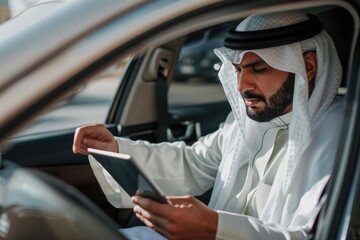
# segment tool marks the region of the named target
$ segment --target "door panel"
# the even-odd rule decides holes
[[[75,187],[86,196],[93,201],[106,212],[111,216],[113,213],[113,209],[104,196],[88,163],[87,157],[79,154],[73,154],[72,149],[72,143],[75,130],[67,130],[69,131],[49,134],[42,134],[39,136],[28,137],[14,140],[11,145],[12,145],[3,155],[4,159],[8,159],[16,163],[21,167],[36,169],[42,171],[60,179],[69,184]],[[107,128],[114,134],[116,134],[116,127],[110,126]]]

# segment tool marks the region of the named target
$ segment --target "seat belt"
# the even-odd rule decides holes
[[[167,78],[164,76],[163,71],[160,67],[156,83],[156,92],[155,90],[156,98],[156,105],[157,123],[158,129],[157,127],[157,132],[156,136],[157,142],[160,142],[167,141],[168,117],[168,107],[167,86]]]
[[[155,89],[156,116],[157,116],[157,132],[155,133],[156,141],[159,142],[167,141],[168,139],[167,135],[168,123],[168,99],[167,92],[168,88],[167,79],[168,81],[170,67],[173,60],[173,52],[167,49],[163,48],[158,48],[154,50],[154,51],[149,69],[150,69],[150,77],[154,80],[156,84]]]

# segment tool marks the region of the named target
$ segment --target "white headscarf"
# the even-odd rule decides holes
[[[259,132],[265,123],[256,122],[247,117],[245,105],[241,96],[237,89],[237,78],[232,63],[239,64],[246,52],[252,52],[257,54],[268,64],[277,69],[288,72],[295,73],[295,83],[292,116],[289,132],[289,138],[287,151],[283,166],[279,171],[281,171],[276,192],[271,194],[268,200],[276,204],[267,204],[264,209],[262,219],[266,221],[277,222],[285,226],[292,220],[297,209],[287,211],[281,216],[275,213],[274,205],[283,208],[286,200],[291,191],[289,187],[293,181],[303,181],[299,179],[292,179],[294,170],[298,164],[309,164],[305,168],[315,163],[309,161],[302,161],[301,156],[312,140],[312,131],[311,127],[315,125],[334,100],[341,80],[342,70],[333,42],[326,32],[322,32],[314,37],[303,41],[277,47],[241,51],[229,49],[224,47],[215,49],[216,55],[224,62],[219,72],[219,76],[241,132],[235,140],[236,147],[231,166],[220,166],[222,170],[220,180],[215,183],[214,191],[219,193],[217,197],[212,196],[209,206],[222,210],[234,184],[236,173],[243,164],[243,159],[247,149],[256,140],[254,132]],[[282,13],[257,15],[253,14],[239,24],[235,31],[248,31],[261,30],[280,27],[294,24],[308,20],[308,15],[298,12],[284,12]],[[315,88],[309,100],[308,93],[308,82],[303,57],[303,53],[310,50],[316,51],[317,59],[317,71],[315,79]]]

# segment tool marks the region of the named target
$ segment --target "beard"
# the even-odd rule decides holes
[[[261,122],[267,122],[277,117],[282,115],[287,107],[292,104],[294,92],[295,78],[295,73],[289,73],[288,77],[277,91],[276,93],[271,96],[267,102],[264,96],[260,95],[253,94],[249,92],[245,92],[241,94],[243,98],[255,98],[260,100],[266,103],[265,110],[257,112],[250,111],[248,106],[246,106],[246,110],[248,117],[256,121]]]

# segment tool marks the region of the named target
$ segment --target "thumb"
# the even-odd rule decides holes
[[[89,155],[88,148],[100,149],[101,150],[106,150],[105,145],[103,142],[93,139],[89,138],[84,138],[81,143],[80,148],[77,148],[76,151],[78,153],[80,153],[84,155]]]
[[[93,148],[102,150],[106,150],[106,145],[110,143],[105,142],[90,138],[84,138],[83,142],[84,144],[88,148]]]
[[[95,139],[90,138],[86,138],[86,144],[87,148],[93,148],[108,151],[114,152],[118,152],[117,142],[115,141],[102,141]]]

